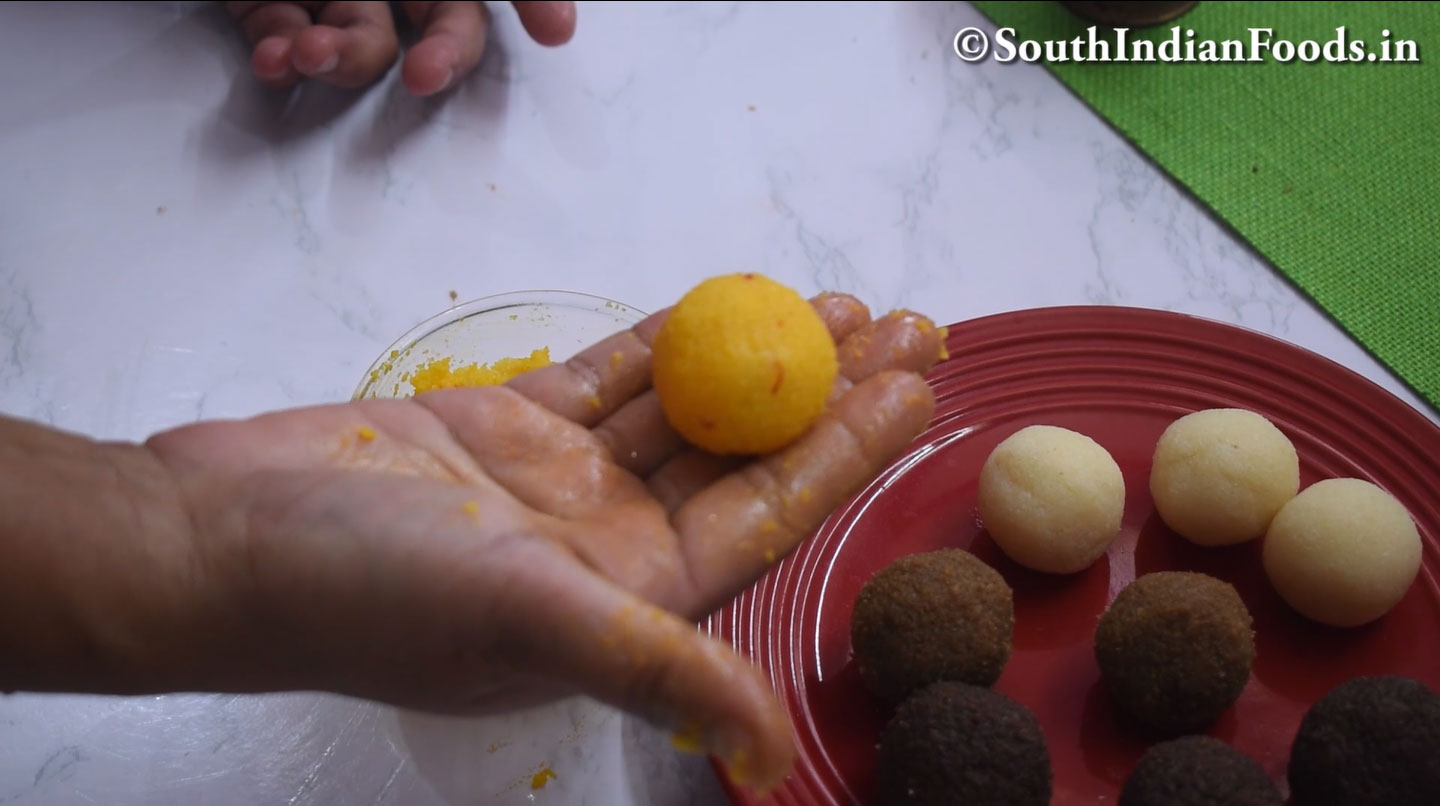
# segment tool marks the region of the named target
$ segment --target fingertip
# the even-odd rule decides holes
[[[555,47],[568,43],[573,37],[577,22],[577,14],[574,2],[551,2],[547,0],[524,0],[514,3],[523,26],[534,41],[542,46]]]
[[[420,41],[409,49],[402,70],[402,81],[412,94],[423,97],[449,89],[478,65],[483,55],[488,28],[488,13],[483,3],[462,3],[406,4],[407,12],[413,22],[423,30]]]
[[[921,373],[926,373],[942,360],[948,358],[945,345],[949,330],[944,327],[937,327],[933,319],[905,308],[888,313],[887,318],[895,320],[900,327],[907,328],[915,334],[917,342],[913,348],[917,361],[913,366],[905,367]]]
[[[715,754],[723,765],[731,782],[761,797],[767,796],[782,783],[792,770],[797,753],[792,724],[783,708],[766,687],[769,703],[760,714],[758,721],[744,728],[747,737],[741,742]]]
[[[253,74],[263,82],[273,85],[289,80],[293,81],[296,77],[291,62],[292,43],[290,39],[280,36],[272,36],[259,41],[252,52],[251,65]]]
[[[713,647],[712,655],[730,667],[717,677],[705,698],[718,697],[720,701],[700,704],[701,713],[710,712],[709,716],[693,715],[691,719],[680,724],[671,744],[682,751],[707,752],[722,764],[732,784],[763,796],[779,785],[792,769],[797,754],[792,721],[769,682],[759,668],[737,655],[731,647],[713,638],[701,638],[704,643]]]
[[[402,80],[408,91],[417,96],[423,97],[439,93],[452,86],[459,76],[460,51],[447,35],[432,35],[413,46],[406,55],[402,67]]]
[[[897,310],[869,322],[844,339],[837,348],[842,374],[853,381],[858,381],[884,369],[901,369],[925,374],[944,357],[945,328],[937,328],[929,318],[907,310]]]
[[[824,292],[813,298],[810,302],[828,328],[833,340],[838,344],[870,321],[871,314],[867,306],[860,300],[852,295],[834,292]]]
[[[296,71],[306,76],[317,77],[334,72],[339,65],[342,32],[329,26],[315,25],[306,29],[296,36],[292,51],[292,63]]]
[[[229,13],[239,23],[247,42],[252,45],[251,64],[252,73],[260,83],[273,88],[287,89],[295,84],[300,78],[291,64],[293,38],[311,22],[308,12],[295,3],[248,3],[235,2],[228,4]]]

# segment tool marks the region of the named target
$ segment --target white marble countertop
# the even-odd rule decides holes
[[[959,62],[948,44],[959,27],[989,24],[966,3],[581,4],[574,42],[552,51],[528,42],[508,5],[495,5],[496,32],[481,72],[445,98],[420,102],[403,94],[397,72],[364,94],[309,88],[288,104],[249,79],[246,48],[214,4],[0,5],[0,411],[105,438],[138,439],[181,422],[347,398],[370,361],[399,334],[459,300],[536,287],[587,291],[654,311],[709,274],[758,269],[809,293],[828,288],[857,293],[878,310],[908,305],[946,323],[1013,309],[1072,303],[1124,304],[1190,312],[1271,333],[1347,365],[1425,411],[1380,365],[1037,65]],[[265,697],[185,695],[132,699],[17,695],[0,699],[0,803],[21,806],[84,804],[653,804],[725,802],[703,759],[679,755],[636,722],[582,700],[488,721],[435,719],[328,697],[297,694]],[[527,777],[543,763],[559,777],[536,791]]]

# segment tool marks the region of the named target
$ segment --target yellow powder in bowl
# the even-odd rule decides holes
[[[452,368],[450,358],[439,358],[422,365],[411,374],[409,381],[417,394],[437,389],[499,385],[520,374],[551,364],[549,347],[533,350],[528,357],[503,358],[491,364],[471,364]]]

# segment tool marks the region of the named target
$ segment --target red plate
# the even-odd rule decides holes
[[[1440,428],[1365,378],[1321,357],[1249,330],[1162,311],[1108,307],[1062,307],[998,315],[950,326],[950,357],[929,376],[938,398],[935,419],[908,452],[747,592],[704,624],[766,671],[793,715],[799,752],[796,768],[781,789],[762,802],[726,782],[733,801],[746,804],[867,804],[874,775],[875,747],[886,716],[864,691],[851,660],[848,626],[852,603],[865,580],[898,556],[945,547],[966,547],[1001,571],[1015,590],[1016,620],[1013,655],[996,687],[1035,712],[1047,737],[1054,773],[1055,804],[1112,803],[1147,742],[1120,722],[1101,686],[1091,647],[1096,620],[1116,593],[1139,573],[1170,569],[1203,571],[1235,584],[1256,620],[1257,656],[1248,688],[1209,733],[1254,756],[1284,790],[1288,750],[1302,714],[1316,698],[1350,677],[1381,672],[1408,675],[1440,689],[1440,495]],[[1422,574],[1403,601],[1383,619],[1365,628],[1338,631],[1311,624],[1290,611],[1268,585],[1259,560],[1259,542],[1223,549],[1195,548],[1168,531],[1155,515],[1147,487],[1152,451],[1165,426],[1187,412],[1212,407],[1241,407],[1263,413],[1291,438],[1300,456],[1302,486],[1336,475],[1370,480],[1393,494],[1410,510],[1425,542]],[[1085,433],[1107,448],[1125,473],[1127,500],[1121,535],[1097,565],[1074,577],[1045,578],[1006,561],[978,523],[975,502],[978,471],[997,442],[1024,426],[1043,422]]]

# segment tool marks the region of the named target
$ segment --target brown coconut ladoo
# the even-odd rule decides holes
[[[1159,743],[1149,748],[1139,761],[1124,785],[1117,806],[1284,806],[1284,799],[1262,767],[1254,759],[1223,741],[1208,736],[1192,735]]]
[[[1200,732],[1212,723],[1237,699],[1248,682],[1255,653],[1252,618],[1233,586],[1216,578],[1193,572],[1155,572],[1138,577],[1117,596],[1100,620],[1095,637],[1095,654],[1106,688],[1117,707],[1144,726],[1164,734]]]
[[[1048,806],[1052,798],[1053,776],[1047,745],[1037,719],[1027,708],[993,689],[954,682],[941,682],[922,688],[901,703],[882,734],[877,761],[877,803],[898,806]]]
[[[891,563],[868,580],[856,598],[851,619],[852,650],[860,676],[872,695],[891,705],[925,685],[941,681],[956,681],[986,687],[997,681],[1011,653],[1014,620],[1013,593],[999,573],[969,552],[955,548],[905,556]]]
[[[1355,678],[1341,684],[1311,706],[1302,720],[1293,744],[1287,772],[1294,806],[1431,806],[1440,803],[1440,694],[1412,678],[1384,675]]]

